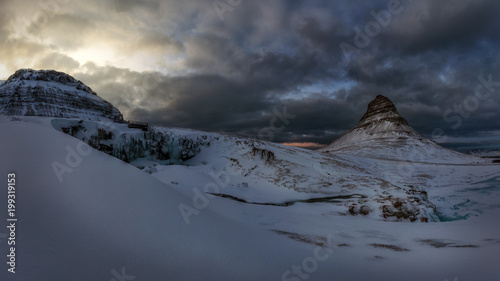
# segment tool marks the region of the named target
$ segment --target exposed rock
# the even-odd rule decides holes
[[[267,163],[271,163],[272,161],[276,160],[274,153],[268,150],[262,149],[255,147],[253,147],[252,151],[252,155],[254,156],[258,156]]]
[[[468,244],[459,243],[459,241],[450,240],[442,239],[424,239],[418,241],[422,243],[426,244],[435,248],[476,248],[480,247],[478,245]]]
[[[403,248],[399,246],[395,245],[388,244],[384,244],[372,243],[371,246],[375,248],[382,248],[391,250],[399,252],[405,252],[409,251],[409,249]]]
[[[92,147],[112,156],[129,163],[138,159],[145,159],[165,164],[179,164],[195,156],[201,151],[201,147],[209,145],[210,139],[200,137],[195,139],[187,137],[176,136],[165,130],[158,130],[154,128],[146,132],[139,130],[127,130],[125,124],[107,123],[88,121],[67,120],[61,119],[55,119],[51,122],[54,128],[74,137],[88,144]]]
[[[89,87],[67,74],[51,70],[41,70],[21,69],[11,76],[4,83],[0,85],[0,115],[21,116],[38,116],[72,118],[76,118],[86,120],[97,120],[110,119],[116,122],[123,122],[123,118],[118,109],[108,102],[101,98]]]
[[[373,101],[369,103],[368,108],[366,112],[361,119],[354,129],[359,128],[367,128],[374,127],[380,123],[388,122],[392,124],[396,127],[402,126],[399,131],[408,133],[409,135],[420,136],[410,127],[404,127],[409,126],[407,121],[400,115],[395,106],[390,99],[382,95],[378,95]]]

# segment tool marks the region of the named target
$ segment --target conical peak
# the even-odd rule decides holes
[[[355,128],[365,127],[376,123],[384,121],[393,122],[397,124],[401,124],[408,125],[407,121],[400,115],[395,106],[390,99],[382,95],[378,95],[373,101],[369,103],[367,110]]]
[[[327,146],[318,151],[328,153],[338,153],[349,154],[369,158],[421,162],[431,161],[431,163],[456,163],[456,161],[470,161],[470,157],[441,147],[433,141],[427,139],[409,126],[407,121],[399,114],[395,106],[390,99],[379,94],[373,101],[369,103],[367,111],[356,126]]]
[[[392,107],[390,108],[396,110],[395,106],[390,99],[382,95],[377,95],[375,99],[371,102],[369,103],[368,108],[368,109],[371,107],[378,107],[383,106]]]

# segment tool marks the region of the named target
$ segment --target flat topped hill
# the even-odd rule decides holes
[[[37,116],[71,118],[76,118],[86,120],[99,121],[105,119],[110,119],[116,121],[123,121],[123,117],[119,110],[110,103],[100,97],[89,87],[80,81],[65,73],[59,72],[52,70],[40,70],[22,69],[17,71],[2,84],[0,84],[0,115]]]

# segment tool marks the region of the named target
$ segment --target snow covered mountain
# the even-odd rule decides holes
[[[122,116],[118,109],[108,102],[99,97],[91,88],[67,74],[51,70],[40,70],[22,69],[17,71],[2,84],[0,84],[0,114],[4,115],[61,117],[66,118],[77,118],[87,120],[99,120],[110,119],[118,122],[123,121]]]
[[[484,162],[484,160],[444,148],[415,131],[399,113],[390,99],[379,94],[368,106],[368,109],[356,126],[351,129],[344,135],[319,151],[327,153],[336,154],[340,153],[374,158],[417,162],[436,163],[465,163]]]
[[[439,280],[452,279],[457,276],[462,280],[497,280],[500,248],[500,225],[496,222],[500,213],[500,172],[497,165],[451,153],[416,133],[399,114],[388,98],[377,97],[348,141],[339,149],[327,153],[286,146],[259,140],[184,129],[149,126],[147,131],[128,127],[123,121],[115,122],[105,111],[73,108],[72,101],[57,93],[53,108],[71,108],[71,117],[60,117],[57,111],[47,111],[41,116],[0,116],[0,160],[0,173],[15,173],[18,178],[19,225],[18,244],[19,267],[15,276],[0,270],[0,280],[356,280]],[[431,144],[437,146],[439,159],[407,159],[414,151],[428,155]],[[7,192],[0,194],[0,209],[7,209]],[[67,82],[47,82],[39,87],[57,88]],[[35,102],[27,93],[23,105],[30,109]],[[14,106],[0,103],[0,115],[8,115],[5,109]],[[363,147],[359,143],[360,154],[352,142],[365,142]],[[0,243],[6,236],[0,229]],[[398,154],[390,160],[392,149]],[[396,147],[389,149],[386,141]],[[49,79],[59,80],[60,74]]]

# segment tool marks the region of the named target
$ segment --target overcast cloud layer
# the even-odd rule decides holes
[[[0,5],[0,79],[5,79],[18,68],[53,69],[66,72],[81,80],[121,110],[127,119],[147,121],[158,125],[173,126],[259,137],[279,142],[307,142],[327,144],[356,124],[366,109],[367,104],[378,94],[388,96],[414,128],[428,137],[438,136],[438,140],[473,137],[478,138],[498,137],[500,133],[500,36],[500,2],[496,0],[448,0],[320,1],[200,0],[176,1],[90,0],[86,1],[68,0],[23,1],[3,0]],[[490,75],[494,85],[486,85]],[[289,118],[282,118],[283,110]]]

